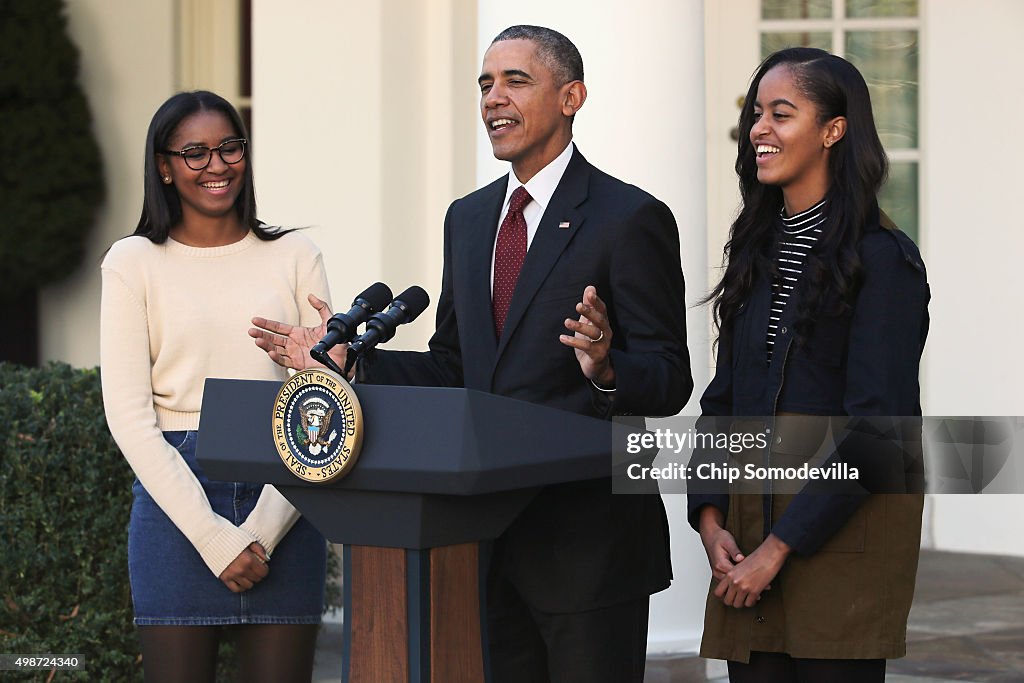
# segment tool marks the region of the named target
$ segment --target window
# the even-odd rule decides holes
[[[899,227],[916,240],[918,236],[919,161],[919,44],[920,24],[918,0],[762,0],[759,27],[762,58],[774,51],[789,46],[817,47],[846,58],[860,70],[868,83],[877,127],[890,160],[890,177],[879,198],[880,205]]]

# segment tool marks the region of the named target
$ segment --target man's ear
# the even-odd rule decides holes
[[[561,90],[563,115],[571,118],[583,105],[587,96],[587,92],[586,87],[582,81],[576,80],[563,85]]]

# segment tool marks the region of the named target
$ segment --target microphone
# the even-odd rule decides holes
[[[331,317],[327,323],[327,333],[310,351],[310,356],[329,367],[333,366],[326,352],[339,343],[350,341],[356,334],[358,325],[364,322],[374,313],[383,309],[393,297],[390,287],[378,281],[366,289],[356,297],[350,310],[346,313],[339,313]]]
[[[359,355],[381,343],[386,342],[394,336],[398,326],[413,321],[426,309],[430,302],[429,295],[420,286],[412,286],[395,298],[386,312],[374,314],[366,323],[366,331],[352,342],[349,347],[346,360],[346,374]]]

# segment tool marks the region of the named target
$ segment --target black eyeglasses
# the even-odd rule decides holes
[[[244,159],[247,140],[240,138],[228,140],[213,148],[202,146],[191,146],[178,151],[170,150],[164,150],[168,154],[181,156],[188,167],[193,170],[198,171],[205,169],[211,161],[213,152],[217,152],[223,162],[229,165],[235,164]]]

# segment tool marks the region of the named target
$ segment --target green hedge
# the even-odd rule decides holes
[[[98,369],[81,370],[55,363],[39,369],[0,362],[0,653],[83,654],[88,673],[67,672],[56,679],[100,680],[112,682],[141,680],[139,649],[133,624],[127,565],[127,532],[133,475],[108,432],[103,410]],[[335,582],[329,582],[328,605],[339,606],[341,594]],[[328,575],[337,579],[339,566],[332,552]],[[50,672],[37,672],[28,678],[45,681]]]
[[[132,474],[108,432],[103,411],[98,372],[55,363],[40,369],[0,363],[0,549],[0,653],[63,653],[84,655],[89,674],[75,674],[88,680],[124,681],[141,679],[127,576],[127,524],[131,500]]]

